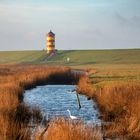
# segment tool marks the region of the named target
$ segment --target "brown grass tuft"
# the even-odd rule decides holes
[[[56,120],[52,120],[50,124],[50,126],[45,136],[44,140],[100,140],[101,138],[99,130],[98,130],[91,126],[84,125],[84,123],[80,121],[75,121],[77,122],[70,120],[68,120],[63,118],[59,118]]]

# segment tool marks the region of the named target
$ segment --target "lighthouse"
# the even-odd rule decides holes
[[[51,32],[47,33],[47,38],[46,36],[47,40],[47,53],[50,54],[55,53],[55,35],[51,30],[49,31]]]

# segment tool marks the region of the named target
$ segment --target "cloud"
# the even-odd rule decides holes
[[[117,22],[123,26],[129,26],[133,27],[140,28],[140,16],[137,16],[133,15],[135,16],[125,17],[118,13],[116,13],[115,15],[115,19],[116,17]]]

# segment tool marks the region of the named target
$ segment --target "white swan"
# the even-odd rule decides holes
[[[78,118],[76,116],[72,116],[70,110],[68,108],[67,111],[69,112],[70,118],[73,120]]]

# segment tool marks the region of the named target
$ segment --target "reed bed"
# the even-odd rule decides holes
[[[105,78],[103,81],[97,80],[93,83],[94,79],[90,79],[87,77],[82,77],[79,82],[77,91],[82,94],[86,94],[86,95],[91,97],[94,101],[96,101],[101,114],[100,118],[107,122],[103,124],[103,129],[104,137],[112,138],[127,139],[132,139],[139,140],[140,138],[140,87],[140,81],[139,79],[135,79],[129,80],[131,79],[121,80],[109,81],[105,81]]]
[[[44,140],[100,140],[101,138],[101,134],[98,128],[96,129],[94,126],[90,125],[85,125],[82,121],[78,120],[76,121],[65,119],[60,117],[60,118],[55,119],[55,120],[53,119],[51,120],[50,125],[47,132],[44,136]]]
[[[78,83],[77,91],[82,94],[84,94],[96,101],[101,114],[100,118],[106,122],[102,126],[102,133],[104,138],[115,139],[113,138],[132,140],[130,139],[139,140],[140,138],[140,86],[139,73],[129,71],[128,73],[123,71],[125,74],[120,71],[120,75],[117,71],[101,73],[104,76],[116,76],[116,72],[117,76],[124,76],[123,80],[116,79],[110,80],[105,79],[107,78],[100,78],[100,73],[96,70],[89,70],[89,78],[86,76],[79,77],[79,75],[72,73],[70,69],[65,67],[52,67],[44,65],[1,65],[0,68],[0,140],[31,140],[33,134],[35,140],[97,140],[101,140],[101,134],[99,130],[92,126],[88,126],[79,121],[75,123],[75,122],[63,118],[59,118],[56,120],[52,119],[47,130],[41,138],[39,135],[43,133],[37,129],[42,119],[42,114],[38,108],[31,108],[27,106],[22,102],[23,98],[23,94],[25,90],[36,87],[36,85],[55,84],[57,83],[62,84],[74,84]],[[130,72],[134,78],[130,79],[125,78],[125,75],[127,78]],[[36,133],[32,134],[32,128],[36,126]],[[92,78],[90,76],[91,74],[97,76]],[[32,122],[37,125],[32,127]]]
[[[24,104],[22,101],[23,99],[23,94],[26,89],[34,88],[38,85],[53,84],[59,83],[60,84],[74,84],[78,83],[80,76],[76,74],[71,72],[71,69],[64,67],[52,67],[44,65],[1,65],[0,68],[0,140],[30,140],[34,138],[38,140],[37,135],[40,135],[41,131],[36,131],[36,137],[34,136],[33,132],[33,128],[37,130],[38,127],[42,119],[42,114],[38,108],[34,108],[32,109]],[[48,131],[43,134],[46,135],[38,139],[40,140],[57,140],[61,138],[61,140],[65,139],[66,140],[94,140],[99,139],[97,134],[93,136],[93,132],[95,132],[92,127],[85,127],[85,125],[81,123],[74,124],[73,122],[66,120],[62,118],[60,119],[51,121]]]

